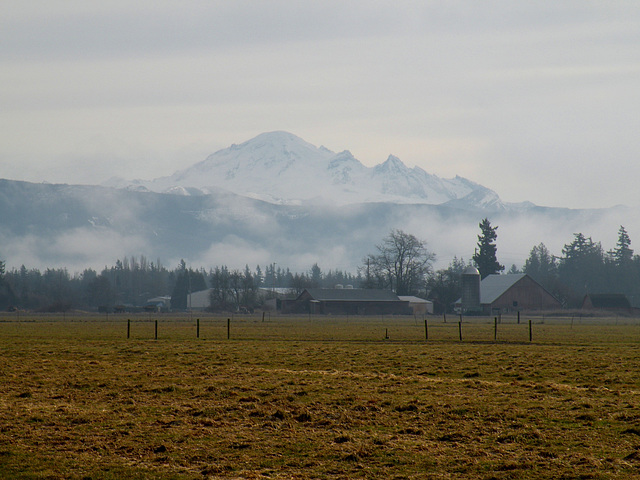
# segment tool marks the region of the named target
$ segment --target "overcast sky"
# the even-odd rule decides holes
[[[369,167],[394,154],[406,163],[442,177],[463,176],[495,190],[505,201],[577,208],[640,204],[640,5],[635,1],[431,1],[157,1],[4,1],[0,18],[0,177],[40,182],[100,183],[112,176],[149,179],[169,174],[204,159],[208,154],[266,131],[285,130],[335,151],[348,150]]]

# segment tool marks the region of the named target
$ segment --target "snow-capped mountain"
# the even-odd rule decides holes
[[[138,190],[142,187],[154,192],[187,195],[214,193],[222,189],[241,195],[278,204],[328,203],[338,205],[378,202],[402,204],[426,204],[437,205],[454,201],[458,208],[477,208],[479,197],[488,198],[491,207],[499,210],[505,207],[495,192],[462,177],[443,179],[429,173],[418,167],[409,168],[397,157],[390,155],[386,161],[374,167],[366,167],[348,151],[336,153],[324,147],[317,147],[290,133],[278,131],[262,134],[239,145],[234,145],[210,155],[203,161],[169,176],[149,181],[120,182],[112,181],[107,185]]]

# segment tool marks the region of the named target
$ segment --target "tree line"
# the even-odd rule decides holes
[[[498,262],[497,228],[486,218],[480,221],[476,252],[469,261],[455,256],[447,268],[434,270],[435,254],[428,249],[427,242],[400,230],[392,230],[376,247],[376,251],[366,256],[355,274],[338,270],[323,271],[317,263],[304,273],[293,272],[274,263],[253,268],[231,269],[226,266],[193,269],[183,260],[171,270],[159,261],[149,261],[145,256],[124,258],[98,272],[90,268],[73,275],[63,268],[40,270],[23,266],[6,271],[5,263],[0,261],[0,309],[16,308],[40,311],[64,311],[72,309],[111,310],[117,307],[142,307],[152,297],[171,296],[172,309],[188,309],[188,293],[210,288],[211,309],[217,311],[233,311],[256,308],[278,289],[286,289],[293,296],[307,288],[351,285],[357,288],[380,288],[393,290],[399,295],[414,295],[433,300],[436,313],[450,311],[454,302],[461,296],[461,274],[470,265],[476,266],[482,277],[503,272],[506,268]],[[631,248],[631,240],[624,227],[620,225],[617,244],[612,250],[605,251],[600,243],[581,233],[574,234],[572,241],[564,246],[560,255],[552,254],[543,243],[533,246],[522,268],[512,266],[508,273],[527,273],[569,308],[578,307],[586,293],[623,293],[634,303],[640,303],[640,258]]]
[[[171,296],[172,308],[179,310],[188,308],[187,302],[188,294],[210,288],[212,289],[212,309],[220,311],[235,311],[241,307],[256,308],[277,289],[286,289],[293,294],[302,292],[304,288],[321,287],[332,287],[339,283],[360,286],[361,278],[340,270],[329,270],[325,272],[315,263],[307,272],[295,273],[274,263],[263,267],[258,265],[252,270],[247,264],[243,270],[231,269],[223,265],[209,269],[188,267],[183,259],[174,269],[168,269],[159,261],[149,261],[145,256],[117,259],[113,266],[106,266],[99,272],[90,268],[72,274],[65,268],[48,268],[43,271],[23,266],[5,271],[5,263],[0,261],[0,310],[15,309],[25,309],[43,312],[61,312],[77,309],[112,311],[117,308],[141,308],[153,297]]]

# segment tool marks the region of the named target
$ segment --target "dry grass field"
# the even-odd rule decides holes
[[[494,323],[487,319],[463,324],[464,341],[460,342],[458,324],[430,318],[428,343],[422,318],[311,318],[233,319],[228,340],[226,318],[202,318],[198,340],[194,319],[159,316],[157,341],[152,318],[131,318],[131,338],[127,339],[127,317],[5,317],[0,320],[0,478],[41,479],[369,478],[506,479],[640,478],[640,325],[633,319],[574,322],[535,319],[531,344],[527,325],[504,320],[494,341]]]

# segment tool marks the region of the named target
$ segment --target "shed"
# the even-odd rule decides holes
[[[148,299],[144,306],[145,311],[156,312],[166,312],[170,310],[171,306],[171,296],[161,296]]]
[[[351,289],[337,288],[331,289],[312,288],[304,290],[295,300],[282,300],[282,313],[334,314],[341,315],[364,315],[387,314],[408,315],[412,314],[408,301],[401,300],[395,293],[389,290],[373,289]]]
[[[412,310],[414,315],[418,315],[433,314],[434,309],[432,301],[427,300],[414,296],[398,296],[400,300],[409,302],[409,306]]]
[[[204,310],[210,307],[211,303],[210,297],[211,297],[212,288],[207,289],[191,293],[187,295],[187,309],[194,310]]]
[[[631,312],[632,308],[628,298],[623,294],[587,294],[584,298],[581,308],[585,310],[604,310],[614,312]]]

